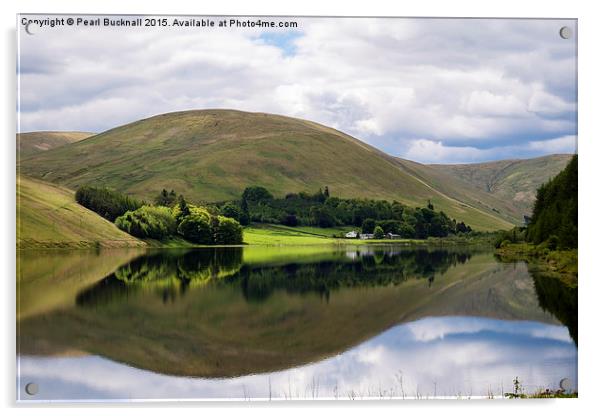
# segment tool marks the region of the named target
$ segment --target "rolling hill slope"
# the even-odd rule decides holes
[[[396,158],[396,163],[398,163],[403,170],[422,180],[434,189],[441,190],[447,196],[463,202],[486,212],[491,212],[514,224],[520,223],[523,219],[521,210],[510,200],[499,198],[492,194],[487,192],[458,176],[432,168],[431,166],[404,159]]]
[[[428,165],[434,170],[445,176],[453,176],[482,190],[493,196],[498,200],[505,201],[514,206],[520,215],[530,215],[538,187],[556,175],[565,168],[572,156],[567,154],[556,154],[530,159],[524,159],[506,160],[473,164],[443,165]]]
[[[51,149],[82,140],[93,135],[95,133],[84,132],[42,131],[40,132],[35,132],[19,133],[16,135],[17,145],[17,155],[18,159],[28,157],[37,153],[46,151]]]
[[[262,185],[279,197],[291,192],[312,191],[327,185],[334,196],[397,200],[412,206],[424,206],[429,198],[438,209],[481,230],[492,230],[511,227],[513,215],[499,208],[497,213],[488,206],[497,203],[490,194],[473,188],[468,196],[462,191],[449,191],[460,182],[430,184],[414,171],[404,167],[402,162],[344,133],[309,121],[262,113],[251,113],[229,110],[203,110],[164,114],[121,126],[78,142],[35,155],[22,161],[20,167],[25,174],[74,189],[83,184],[105,185],[142,198],[151,199],[163,188],[173,189],[186,195],[189,200],[197,202],[236,199],[247,185]]]
[[[74,199],[73,192],[55,185],[21,176],[17,178],[17,248],[83,248],[106,247],[144,247],[145,243],[120,230],[112,223],[104,219],[95,213],[77,204]]]

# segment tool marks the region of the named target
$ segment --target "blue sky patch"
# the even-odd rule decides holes
[[[268,45],[276,46],[283,51],[284,56],[291,56],[295,55],[296,49],[294,42],[297,39],[302,36],[302,33],[298,31],[290,31],[286,32],[267,32],[260,35],[258,39],[260,39],[264,43]]]

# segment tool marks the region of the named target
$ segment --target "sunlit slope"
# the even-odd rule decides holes
[[[34,132],[20,133],[16,135],[17,145],[17,158],[25,158],[37,153],[47,151],[51,149],[82,140],[93,135],[95,133],[84,132],[54,131],[42,131],[38,132]]]
[[[557,154],[530,159],[506,160],[473,164],[443,165],[429,165],[428,167],[448,177],[452,176],[472,185],[479,190],[485,191],[500,201],[505,201],[513,205],[520,215],[530,215],[538,187],[556,175],[566,167],[572,155],[564,154]]]
[[[291,192],[307,191],[314,192],[327,185],[333,195],[344,197],[360,197],[395,200],[414,206],[424,206],[430,198],[440,210],[479,229],[490,230],[511,227],[510,223],[497,213],[448,196],[445,189],[435,189],[399,166],[394,159],[358,140],[333,129],[309,121],[262,113],[251,113],[229,110],[205,110],[164,114],[118,127],[76,143],[39,154],[21,162],[22,171],[27,174],[74,189],[83,184],[105,185],[150,200],[163,188],[174,189],[196,202],[237,199],[246,186],[263,185],[279,197]]]
[[[106,247],[145,246],[145,243],[121,231],[112,223],[104,219],[97,214],[81,206],[75,202],[73,192],[64,188],[37,180],[21,176],[17,178],[17,248],[71,248]]]

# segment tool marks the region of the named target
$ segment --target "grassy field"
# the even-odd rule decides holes
[[[316,192],[320,187],[328,186],[332,196],[394,200],[413,206],[424,206],[430,198],[436,208],[478,230],[508,229],[518,218],[517,213],[485,192],[466,186],[459,188],[457,181],[446,181],[444,176],[429,184],[430,178],[405,167],[397,160],[354,138],[338,131],[309,121],[262,113],[250,113],[228,110],[204,110],[164,114],[121,126],[72,144],[44,152],[23,160],[20,167],[26,174],[74,189],[81,184],[106,185],[135,196],[150,200],[164,188],[184,193],[191,202],[230,200],[238,198],[245,187],[253,185],[264,186],[277,196],[300,191]]]
[[[333,228],[329,229],[323,229],[316,227],[289,227],[280,225],[258,224],[244,228],[244,243],[251,245],[311,245],[334,244],[341,243],[341,241],[347,242],[347,240],[336,239],[332,238],[333,233],[343,232],[344,229]]]
[[[381,240],[366,240],[342,238],[334,238],[333,235],[338,235],[357,228],[355,227],[347,227],[325,228],[303,226],[299,227],[290,227],[281,225],[269,224],[255,224],[244,228],[244,243],[249,245],[290,246],[325,245],[351,245],[374,244],[401,243],[424,244],[427,240],[398,239],[394,240],[385,239]]]
[[[254,224],[244,228],[243,235],[245,244],[253,246],[305,246],[328,245],[383,245],[390,244],[423,245],[463,245],[468,244],[491,245],[490,237],[485,236],[469,237],[456,237],[452,236],[441,238],[431,238],[422,240],[414,239],[399,239],[365,240],[349,238],[334,238],[333,236],[358,228],[352,227],[321,228],[317,227],[291,227],[273,224]]]
[[[17,248],[21,249],[34,248],[87,248],[110,247],[141,247],[147,244],[118,229],[114,224],[104,219],[95,213],[81,206],[75,202],[73,192],[64,188],[37,180],[20,176],[17,180]]]
[[[51,131],[42,131],[38,132],[19,133],[16,137],[17,143],[17,151],[18,159],[25,158],[35,154],[68,144],[82,140],[93,135],[93,133],[85,132]]]

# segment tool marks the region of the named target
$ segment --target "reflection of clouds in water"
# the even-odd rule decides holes
[[[275,373],[254,375],[229,379],[201,379],[167,376],[133,368],[98,357],[50,358],[22,357],[20,361],[21,393],[26,383],[34,381],[41,385],[37,399],[103,399],[261,397],[283,397],[289,396],[303,398],[339,396],[345,398],[353,391],[357,396],[402,395],[399,375],[403,376],[403,389],[407,397],[433,395],[436,389],[438,395],[486,395],[489,389],[495,394],[500,394],[501,388],[510,392],[513,378],[517,375],[529,391],[542,387],[556,388],[561,378],[568,377],[576,384],[576,370],[577,352],[566,328],[533,322],[502,321],[482,318],[444,317],[426,319],[398,326],[344,353],[321,362]]]
[[[466,334],[472,334],[489,330],[497,332],[504,332],[516,334],[521,334],[535,337],[555,339],[560,341],[571,342],[570,336],[566,328],[561,326],[545,325],[534,322],[521,322],[519,326],[516,321],[496,321],[480,318],[469,318],[443,317],[441,318],[427,318],[412,322],[404,325],[416,341],[426,342],[455,335]],[[495,321],[495,325],[491,324]]]

